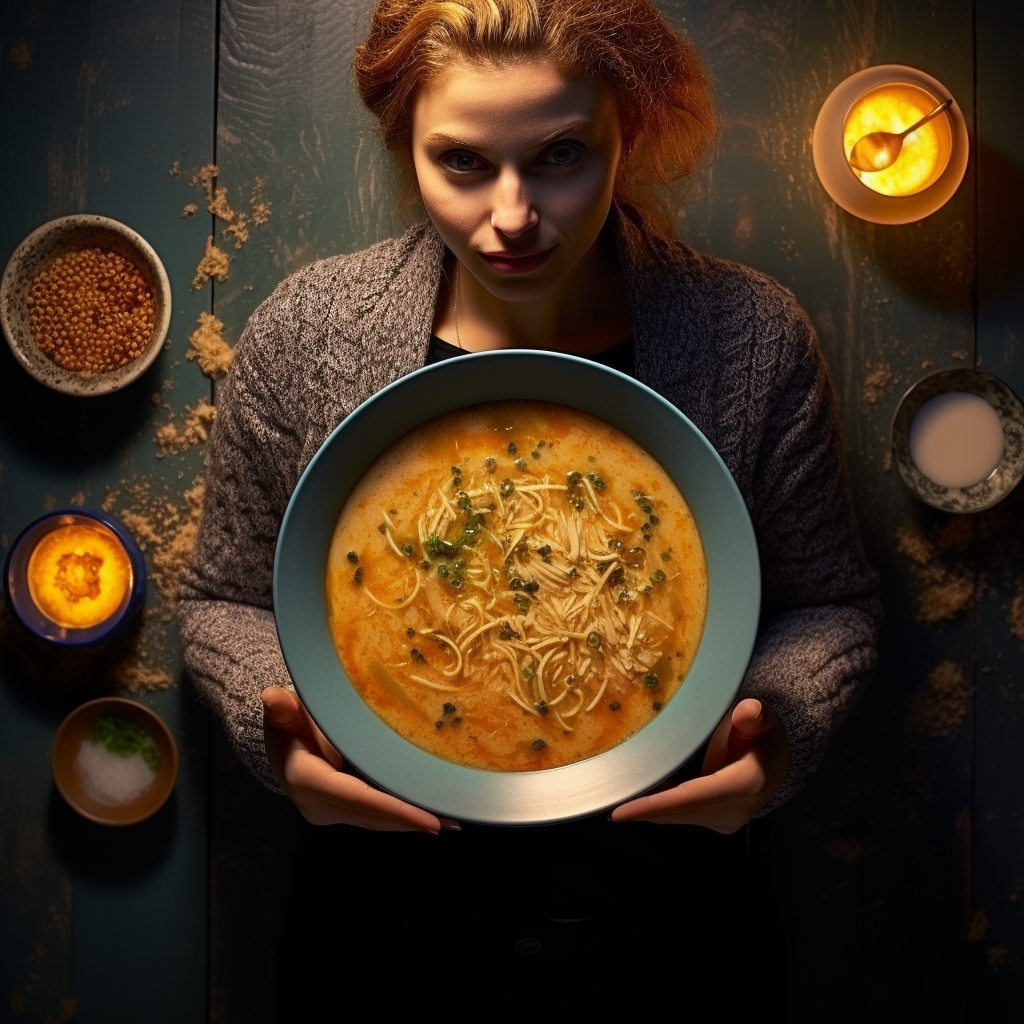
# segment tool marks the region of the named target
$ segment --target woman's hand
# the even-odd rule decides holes
[[[276,686],[263,689],[265,743],[269,760],[286,793],[309,822],[319,825],[344,823],[376,830],[438,832],[443,825],[437,817],[374,788],[363,781],[342,771],[343,759],[315,724],[295,693]]]
[[[718,726],[709,744],[700,777],[644,796],[615,808],[611,816],[613,821],[643,820],[661,823],[702,825],[721,833],[732,833],[746,825],[777,789],[788,771],[790,752],[784,726],[776,712],[756,699],[749,698],[740,701]]]

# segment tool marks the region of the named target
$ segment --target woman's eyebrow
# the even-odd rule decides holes
[[[574,131],[590,129],[594,127],[594,122],[585,118],[581,118],[561,126],[546,135],[538,141],[530,144],[527,149],[538,149],[566,134]],[[428,143],[441,143],[471,150],[485,150],[489,147],[480,144],[453,136],[443,132],[434,132],[427,135],[424,141]]]

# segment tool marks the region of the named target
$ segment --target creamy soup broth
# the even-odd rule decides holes
[[[681,684],[694,658],[704,623],[707,590],[706,567],[698,531],[684,500],[662,467],[624,434],[597,418],[555,404],[501,401],[443,415],[404,437],[380,457],[358,483],[339,516],[329,555],[326,589],[331,632],[346,674],[368,705],[400,736],[442,758],[483,769],[522,771],[568,764],[615,746],[657,715]]]

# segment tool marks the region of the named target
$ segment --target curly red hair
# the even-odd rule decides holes
[[[549,59],[570,79],[598,79],[610,88],[618,104],[624,147],[613,196],[616,204],[651,233],[664,238],[674,235],[676,205],[672,185],[692,175],[716,136],[717,125],[710,78],[690,42],[674,30],[649,0],[381,0],[372,18],[368,39],[356,48],[354,71],[361,98],[377,119],[384,144],[399,161],[406,178],[404,199],[415,198],[417,192],[411,157],[411,119],[416,90],[422,84],[448,72],[457,63],[505,65],[519,61]]]

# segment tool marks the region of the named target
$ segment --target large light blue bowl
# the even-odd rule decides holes
[[[330,435],[302,475],[287,508],[279,536],[274,571],[274,604],[278,631],[287,667],[302,699],[320,728],[351,764],[383,788],[420,807],[461,820],[495,824],[543,824],[603,811],[642,793],[663,780],[698,750],[733,703],[752,650],[759,615],[760,575],[755,537],[743,500],[726,466],[701,432],[670,403],[632,378],[592,362],[566,355],[517,349],[467,355],[422,369],[391,384],[355,410]],[[325,599],[325,574],[329,547],[338,515],[353,486],[380,453],[420,423],[464,405],[503,399],[529,399],[561,403],[598,416],[632,437],[662,464],[689,503],[701,534],[708,565],[708,614],[700,646],[686,680],[661,713],[634,736],[611,750],[574,764],[542,771],[503,773],[458,766],[421,750],[396,734],[369,709],[347,679],[330,636]]]

